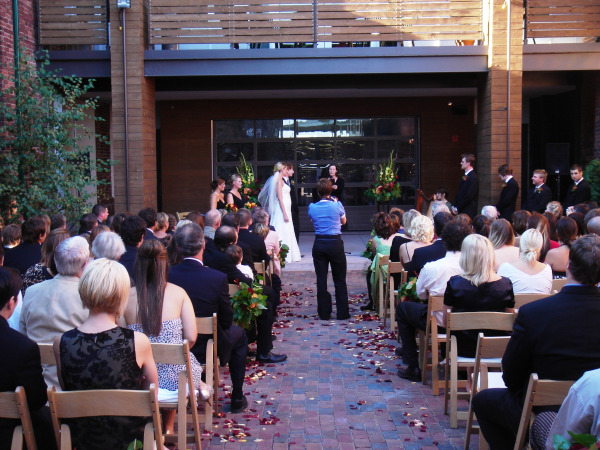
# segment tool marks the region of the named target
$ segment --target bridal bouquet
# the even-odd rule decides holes
[[[258,183],[258,179],[256,179],[252,165],[248,163],[243,155],[241,155],[240,166],[237,171],[241,178],[242,182],[242,187],[241,191],[244,195],[248,197],[248,203],[256,205],[258,202],[258,195],[261,190],[262,186]]]
[[[383,164],[380,164],[378,170],[374,165],[374,169],[377,171],[376,180],[365,193],[366,197],[376,200],[378,202],[387,202],[401,196],[401,187],[396,179],[398,178],[394,164],[394,154],[392,151],[389,161]]]

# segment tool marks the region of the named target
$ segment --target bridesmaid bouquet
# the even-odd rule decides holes
[[[278,256],[280,263],[280,267],[283,268],[285,267],[286,261],[285,262],[286,257],[289,252],[289,246],[285,244],[282,243],[282,241],[279,241],[280,251]]]
[[[266,302],[267,296],[262,294],[262,286],[259,281],[261,277],[257,277],[250,287],[247,283],[241,282],[236,283],[241,289],[232,296],[233,320],[241,327],[245,329],[250,329],[256,318],[260,315],[262,310],[266,309]]]
[[[242,187],[241,191],[244,195],[248,197],[248,203],[251,203],[255,205],[258,203],[258,195],[261,190],[262,186],[258,183],[258,179],[256,179],[252,165],[248,163],[244,156],[245,155],[241,155],[240,162],[240,166],[237,170],[237,172],[240,176],[242,181]]]

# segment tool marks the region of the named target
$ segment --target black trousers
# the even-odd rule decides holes
[[[492,450],[508,450],[514,448],[524,401],[521,395],[512,392],[507,389],[497,389],[486,389],[481,391],[475,395],[472,401],[472,406],[484,437]]]
[[[273,349],[271,334],[272,336],[273,314],[273,308],[270,300],[266,300],[266,307],[256,319],[257,339],[257,355],[261,355],[265,356]]]
[[[248,343],[246,335],[243,329],[236,325],[232,325],[229,329],[224,331],[228,336],[232,345],[232,349],[230,358],[228,362],[232,384],[232,399],[238,399],[242,397],[243,393],[243,384],[245,375],[247,351]]]
[[[428,307],[424,304],[412,302],[400,302],[396,309],[396,314],[398,327],[398,331],[402,344],[402,357],[403,361],[410,369],[419,368],[417,348],[415,337],[415,333],[417,329],[421,330],[425,330],[426,326],[427,313]]]
[[[333,235],[331,236],[316,236],[312,251],[313,262],[317,279],[317,306],[319,318],[326,320],[330,318],[332,311],[332,302],[331,295],[327,289],[327,276],[330,264],[335,290],[337,318],[342,319],[349,317],[348,295],[346,281],[346,277],[347,265],[343,241],[339,235]]]

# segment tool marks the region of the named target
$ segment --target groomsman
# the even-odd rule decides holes
[[[573,182],[568,191],[562,206],[566,210],[570,207],[591,200],[591,188],[588,182],[583,177],[583,170],[581,165],[577,164],[573,164],[570,169],[570,175]]]
[[[516,203],[519,192],[519,185],[513,177],[513,170],[508,165],[504,164],[498,168],[498,174],[503,183],[499,201],[496,206],[501,218],[508,220],[510,222],[512,219],[512,215],[516,208]]]
[[[478,177],[474,170],[475,156],[472,154],[465,153],[461,155],[461,161],[460,163],[461,169],[465,172],[461,180],[452,210],[453,215],[464,213],[468,215],[473,219],[477,214],[477,206],[479,186],[479,182]]]
[[[533,172],[532,181],[533,187],[528,191],[526,200],[523,205],[523,209],[533,212],[538,212],[543,214],[548,203],[552,201],[552,192],[549,187],[545,184],[547,177],[547,172],[542,169],[538,169]]]

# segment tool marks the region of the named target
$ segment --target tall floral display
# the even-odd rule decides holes
[[[394,164],[394,153],[392,152],[388,161],[379,165],[379,170],[375,165],[374,168],[377,173],[375,181],[365,193],[366,197],[374,200],[378,203],[387,203],[401,196],[401,187],[396,179],[398,178]]]
[[[262,186],[258,183],[258,179],[256,179],[252,165],[248,163],[243,155],[241,154],[240,165],[237,171],[241,178],[242,182],[242,187],[241,192],[248,197],[248,201],[245,206],[250,209],[258,204],[258,195],[261,190]]]

